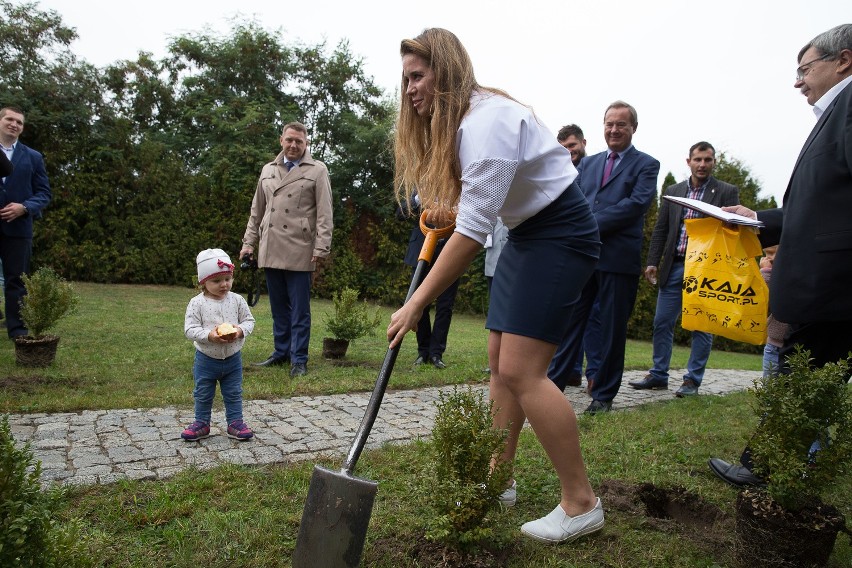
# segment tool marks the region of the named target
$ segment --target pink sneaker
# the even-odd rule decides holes
[[[186,441],[196,441],[209,436],[210,434],[210,427],[207,423],[197,420],[191,424],[182,432],[181,437]]]
[[[232,422],[228,425],[227,432],[228,437],[242,441],[248,440],[254,436],[253,431],[247,426],[243,420],[239,419]]]

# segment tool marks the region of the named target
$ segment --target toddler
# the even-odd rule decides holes
[[[232,291],[234,265],[222,249],[208,249],[199,253],[196,260],[200,293],[189,301],[185,317],[185,336],[193,341],[196,348],[193,370],[194,379],[195,421],[184,430],[180,437],[187,441],[195,441],[209,436],[212,406],[218,380],[225,408],[228,437],[242,441],[250,439],[254,434],[243,420],[242,397],[242,368],[241,349],[245,341],[245,336],[252,333],[255,321],[244,298]]]

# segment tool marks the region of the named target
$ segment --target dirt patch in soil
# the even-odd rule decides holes
[[[13,394],[30,394],[36,391],[38,387],[49,384],[56,381],[45,377],[36,375],[27,377],[21,376],[9,376],[4,378],[0,378],[0,388],[7,390]],[[76,384],[74,380],[71,385]]]
[[[596,490],[607,512],[633,517],[649,530],[655,530],[682,536],[705,551],[714,558],[728,558],[733,544],[733,521],[721,509],[680,487],[666,488],[647,483],[643,484],[632,484],[617,480],[604,480]],[[439,543],[428,541],[422,533],[415,535],[396,535],[377,540],[365,552],[364,565],[369,566],[380,557],[386,564],[389,559],[396,559],[399,566],[415,565],[442,568],[505,568],[515,552],[515,545],[510,543],[507,547],[490,547],[486,545],[474,554],[464,555],[455,550],[449,549]]]
[[[427,540],[424,534],[420,533],[415,538],[394,536],[377,540],[366,553],[362,565],[367,566],[373,565],[379,556],[386,565],[389,559],[397,559],[398,565],[403,566],[417,565],[438,568],[504,568],[508,566],[515,546],[510,546],[502,548],[485,545],[470,554],[465,554],[453,549],[448,548],[440,543]]]
[[[733,520],[718,507],[681,487],[660,487],[650,483],[638,484],[630,484],[617,480],[607,480],[602,482],[597,492],[607,510],[616,510],[631,516],[641,517],[644,525],[651,529],[674,534],[680,534],[715,558],[724,558],[729,554],[734,542],[733,533]]]

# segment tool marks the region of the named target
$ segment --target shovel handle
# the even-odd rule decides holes
[[[342,468],[347,474],[351,475],[364,448],[368,437],[376,418],[402,343],[401,340],[395,347],[389,348],[386,354],[363,418],[356,433],[355,439]],[[447,226],[439,229],[427,227],[425,221],[427,212],[423,211],[420,218],[420,228],[425,237],[416,268],[404,303],[407,303],[423,279],[428,266],[432,261],[436,245],[438,241],[451,235],[455,227],[454,222]]]

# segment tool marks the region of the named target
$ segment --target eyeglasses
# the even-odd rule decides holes
[[[819,61],[821,61],[833,57],[829,54],[825,54],[818,58],[814,59],[799,66],[796,71],[796,81],[802,81],[804,78],[811,70],[810,66]]]

